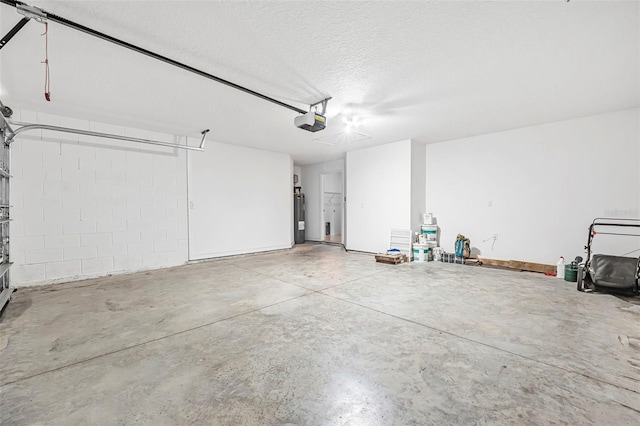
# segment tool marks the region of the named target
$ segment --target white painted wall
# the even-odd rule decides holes
[[[11,216],[11,259],[14,263],[11,272],[12,285],[19,286],[74,280],[122,272],[179,265],[187,261],[186,154],[181,150],[46,131],[32,131],[21,134],[12,145]],[[17,109],[13,120],[42,123],[172,142],[176,141],[174,136]]]
[[[189,254],[191,260],[287,248],[292,247],[293,221],[293,164],[289,155],[219,143],[210,142],[203,153],[189,153]]]
[[[385,252],[389,247],[390,230],[394,228],[411,229],[411,205],[412,201],[411,190],[412,173],[411,168],[412,161],[411,157],[412,141],[406,140],[394,143],[348,152],[346,156],[346,169],[347,207],[346,222],[348,231],[346,244],[347,249],[369,252]]]
[[[426,163],[424,160],[426,152],[426,145],[412,141],[411,150],[411,229],[415,232],[421,232],[421,226],[423,223],[423,214],[425,213],[426,193]]]
[[[509,259],[554,264],[561,254],[568,260],[582,254],[587,238],[587,229],[594,217],[640,217],[640,109],[628,110],[451,141],[427,146],[427,209],[434,212],[442,231],[441,244],[447,251],[453,251],[456,233],[462,233],[471,239],[472,245],[481,251],[481,256],[497,259]],[[620,255],[640,247],[640,238],[598,236],[596,240],[596,252]],[[495,234],[499,235],[497,241],[483,241]]]
[[[329,173],[331,174],[324,173],[324,191],[332,193],[343,193],[343,184],[342,173]]]
[[[303,185],[301,190],[305,193],[306,205],[306,230],[305,239],[311,241],[322,241],[324,238],[324,225],[321,221],[321,211],[324,201],[324,196],[322,190],[321,174],[325,174],[342,173],[344,182],[345,170],[345,161],[341,159],[333,161],[309,165],[301,166],[301,173]]]

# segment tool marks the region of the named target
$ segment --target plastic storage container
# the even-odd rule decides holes
[[[577,278],[579,266],[577,262],[572,262],[566,265],[565,264],[564,276],[564,280],[570,282],[577,282],[578,278],[578,276]]]
[[[561,256],[557,263],[557,270],[556,274],[557,278],[562,279],[564,279],[565,273],[565,266],[564,257]]]
[[[442,261],[442,257],[443,249],[439,247],[434,247],[432,248],[433,260],[436,261]]]
[[[437,233],[438,229],[437,225],[423,225],[421,226],[422,234],[426,235],[427,241],[437,241]]]

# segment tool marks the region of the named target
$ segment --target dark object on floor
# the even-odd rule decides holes
[[[593,239],[598,234],[621,236],[640,236],[640,219],[621,219],[595,218],[589,228],[588,242],[586,247],[587,253],[585,265],[580,265],[578,272],[577,291],[599,291],[635,295],[639,295],[640,267],[640,258],[608,255],[601,254],[591,255]]]
[[[595,285],[601,287],[607,287],[615,289],[627,290],[636,288],[638,283],[637,274],[638,259],[634,258],[604,255],[597,254],[592,257],[591,266],[594,274],[590,274]]]
[[[442,256],[442,262],[447,263],[455,263],[464,264],[465,260],[463,257],[459,257],[454,253],[443,253]]]
[[[577,282],[577,278],[579,267],[579,263],[575,260],[565,265],[564,276],[564,280],[570,282]]]

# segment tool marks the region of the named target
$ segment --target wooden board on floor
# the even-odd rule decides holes
[[[522,269],[528,271],[544,273],[551,274],[556,274],[556,265],[551,265],[529,262],[523,262]]]
[[[531,262],[520,261],[514,260],[500,260],[492,259],[480,258],[481,262],[486,265],[492,266],[496,266],[526,271],[543,273],[552,274],[556,274],[556,266]]]
[[[510,261],[492,259],[480,258],[479,258],[483,265],[494,266],[509,268],[510,266]]]

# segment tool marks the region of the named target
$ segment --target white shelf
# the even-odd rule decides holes
[[[412,231],[404,229],[391,229],[389,249],[398,249],[401,253],[407,255],[410,259],[412,256]]]

